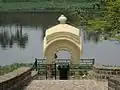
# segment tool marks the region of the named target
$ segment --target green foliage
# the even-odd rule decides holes
[[[53,2],[65,2],[63,1],[70,2],[76,2],[78,3],[81,2],[79,3],[84,2],[94,2],[99,0],[0,0],[0,2],[44,2],[48,1]]]
[[[13,71],[21,67],[30,66],[30,68],[32,64],[19,63],[14,63],[14,64],[2,66],[0,66],[0,75],[4,75],[5,74]]]
[[[109,28],[111,25],[108,23],[106,23],[108,22],[100,19],[96,19],[94,20],[89,20],[88,25],[89,25],[88,29],[90,32],[90,30],[94,31],[92,30],[97,31],[104,32],[104,29],[107,30],[107,28]],[[105,28],[106,28],[106,29],[105,29]]]
[[[93,31],[98,31],[102,33],[106,38],[107,36],[107,39],[112,38],[114,38],[118,40],[120,36],[119,37],[120,29],[120,0],[116,0],[114,1],[106,2],[106,5],[104,10],[103,17],[99,18],[95,18],[94,20],[89,20],[88,23],[88,30]]]
[[[106,7],[105,16],[105,20],[109,23],[111,24],[111,28],[113,31],[120,30],[120,0],[117,0],[113,2],[109,2],[107,6]]]
[[[81,9],[86,8],[91,8],[94,6],[92,5],[96,3],[96,1],[92,0],[1,0],[0,3],[1,1],[0,6],[0,11],[7,11],[5,12],[14,11],[26,11],[39,10],[37,11],[42,10],[48,10],[46,9],[55,10],[60,10],[62,9],[71,11],[72,10],[75,8],[83,8]]]

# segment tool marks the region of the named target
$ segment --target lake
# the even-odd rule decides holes
[[[58,23],[58,17],[62,14],[60,13],[0,13],[0,25],[1,23],[0,30],[0,65],[3,65],[15,63],[25,63],[34,62],[34,58],[43,58],[43,40],[44,34],[46,29]],[[95,62],[98,63],[114,65],[119,65],[120,63],[120,44],[118,44],[114,41],[104,40],[100,40],[99,36],[95,35],[90,35],[83,33],[84,47],[83,52],[83,56],[80,58],[95,58]],[[65,51],[64,53],[60,53],[61,55],[61,57],[67,58],[68,56],[68,55]]]

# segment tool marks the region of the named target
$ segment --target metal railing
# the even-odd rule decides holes
[[[84,64],[87,65],[85,64],[89,65],[93,65],[95,61],[95,59],[80,59],[80,63],[78,64],[82,65]],[[60,63],[61,62],[66,63],[70,61],[70,59],[56,59],[55,62],[52,63]],[[38,61],[36,62],[43,64],[44,63],[45,64],[46,63],[46,59],[42,59],[34,58]]]
[[[66,65],[64,64],[68,65],[69,63],[69,69],[68,74],[69,77],[74,76],[75,76],[75,75],[77,71],[78,76],[87,75],[88,71],[91,70],[92,70],[92,66],[94,65],[95,59],[80,59],[80,64],[70,64],[69,61],[71,60],[69,59],[56,59],[55,63],[54,61],[53,64],[46,64],[46,59],[39,59],[35,58],[35,59],[37,62],[37,66],[38,76],[41,76],[45,78],[43,79],[48,79],[48,66],[51,66],[51,74],[52,72],[51,77],[52,77],[53,75],[56,80],[59,75],[59,73],[58,66],[61,65]]]

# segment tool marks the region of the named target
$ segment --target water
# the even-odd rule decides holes
[[[1,13],[0,23],[2,24],[0,27],[0,65],[11,64],[16,62],[25,63],[34,62],[34,58],[43,58],[43,39],[45,30],[50,27],[57,24],[57,18],[62,14],[60,13]],[[120,63],[120,56],[119,54],[120,52],[119,47],[120,49],[120,44],[115,44],[115,42],[106,40],[99,40],[99,35],[88,35],[86,36],[82,35],[84,36],[83,41],[84,39],[84,53],[82,57],[83,58],[95,58],[96,62],[97,63],[119,65]],[[58,54],[62,57],[60,58],[67,58],[69,57],[68,53],[64,52]]]

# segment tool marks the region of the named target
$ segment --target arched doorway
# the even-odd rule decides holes
[[[76,64],[80,63],[80,51],[77,45],[75,45],[72,41],[65,39],[59,39],[57,40],[56,40],[50,44],[48,46],[46,49],[45,55],[47,56],[46,59],[47,59],[47,63],[50,64],[51,64],[56,61],[60,59],[60,57],[58,55],[63,54],[65,53],[58,53],[61,51],[65,51],[64,52],[69,55],[69,60],[66,62],[66,60],[61,62],[61,59],[57,64],[58,66],[54,69],[58,69],[57,70],[59,73],[59,78],[62,80],[68,79],[69,73],[69,71],[70,67],[69,69],[70,64]],[[57,54],[57,57],[58,58],[55,58],[55,54]],[[63,61],[63,58],[61,58],[62,59]],[[62,55],[61,57],[63,57]],[[68,53],[69,51],[69,54]],[[67,60],[67,57],[66,58]]]
[[[56,53],[57,57],[57,59],[71,59],[71,53],[69,53],[69,52],[65,50],[60,50],[62,51],[59,51]]]
[[[71,55],[70,59],[70,62],[73,64],[79,64],[80,62],[80,50],[79,46],[74,43],[70,40],[69,39],[67,40],[68,39],[63,39],[61,38],[60,40],[60,38],[56,40],[47,45],[47,46],[44,53],[46,57],[47,61],[47,64],[52,64],[52,62],[56,61],[55,54],[60,51],[62,50],[67,51],[71,54],[70,57]]]
[[[67,49],[62,49],[56,53],[55,54],[56,62],[55,60],[56,66],[56,70],[57,68],[56,72],[57,70],[56,75],[60,77],[58,78],[61,80],[67,80],[69,78],[70,72],[69,73],[70,69],[71,58],[71,54],[68,50],[67,52]]]
[[[58,49],[60,50],[55,53],[55,60],[56,58],[55,62],[58,63],[70,63],[71,61],[71,59],[72,53],[68,51],[66,50],[68,49],[62,48],[60,49]]]

